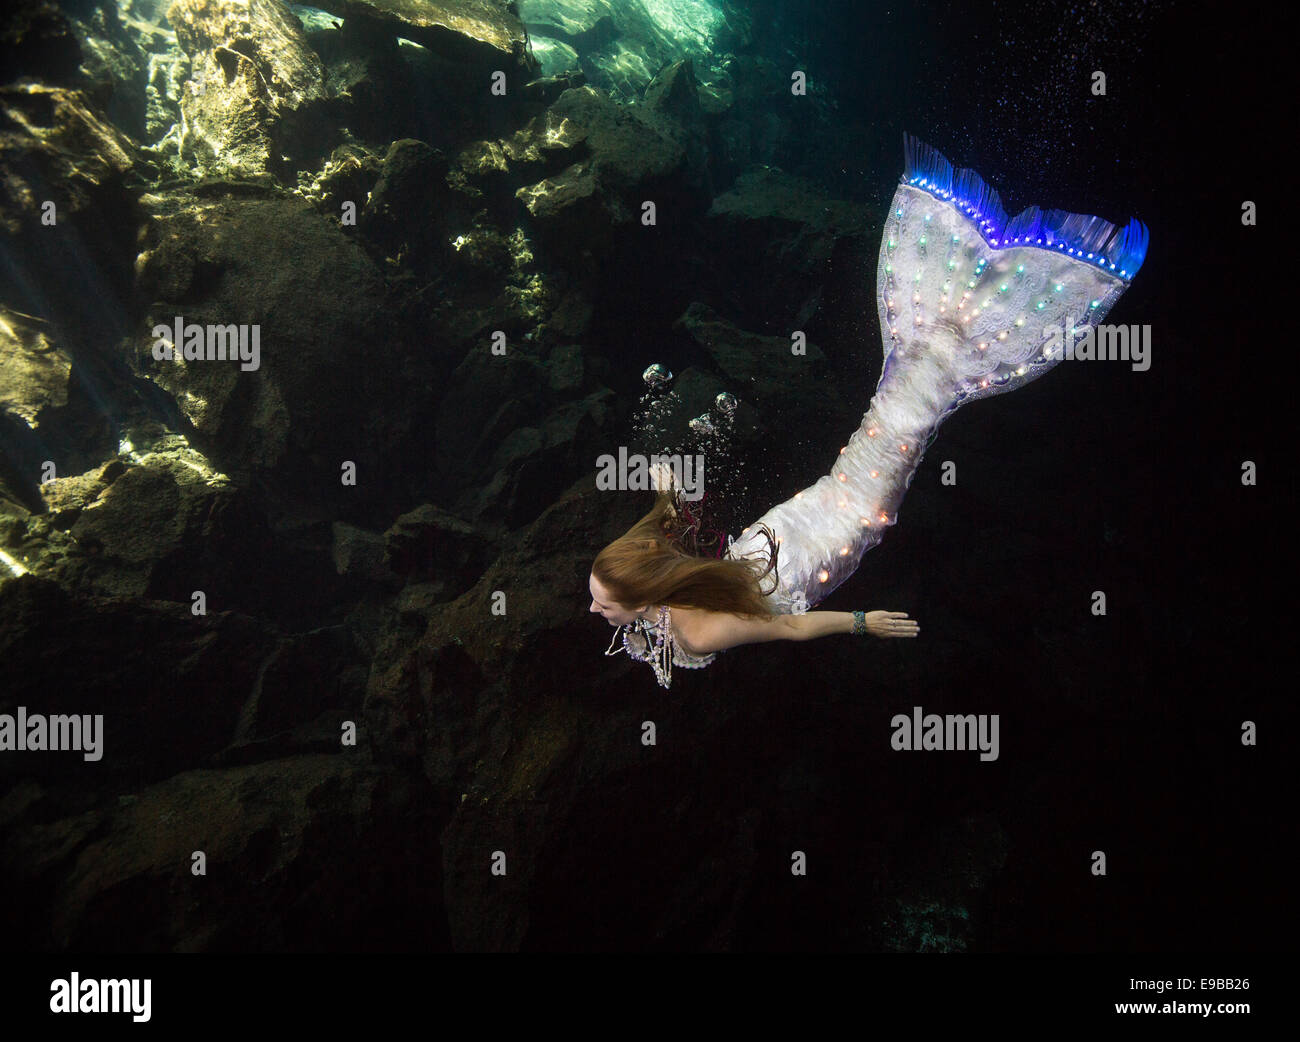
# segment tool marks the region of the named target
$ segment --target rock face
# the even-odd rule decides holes
[[[578,160],[551,176],[519,189],[516,194],[554,250],[563,253],[594,253],[609,245],[605,230],[619,231],[634,225],[645,215],[645,201],[654,201],[666,221],[683,224],[707,205],[707,189],[700,168],[692,169],[685,128],[669,134],[662,131],[664,122],[623,107],[595,88],[585,86],[567,91],[548,109],[547,121],[562,128],[558,141],[575,149],[581,144]],[[546,126],[539,126],[534,133],[549,135]],[[516,143],[515,154],[529,154]]]
[[[593,84],[622,99],[638,98],[662,67],[685,58],[708,63],[715,54],[743,50],[751,38],[751,18],[739,5],[709,0],[664,0],[650,4],[641,0],[519,0],[519,12],[541,61],[542,73],[550,75],[580,68]]]
[[[428,370],[428,361],[394,334],[381,274],[362,248],[300,201],[269,196],[207,198],[185,192],[146,196],[136,291],[149,304],[138,339],[127,347],[127,361],[136,372],[170,395],[219,470],[273,474],[285,490],[317,500],[334,498],[344,462],[355,462],[367,480],[383,486],[392,471],[382,457],[398,447],[399,432],[387,424],[398,416],[374,411],[369,403],[405,397]],[[232,360],[157,359],[155,348],[162,337],[174,340],[177,319],[188,326],[229,331],[232,356],[237,337],[245,352]],[[339,287],[326,297],[313,292],[321,284]]]
[[[875,711],[840,681],[864,674],[853,647],[832,647],[809,667],[795,647],[729,658],[662,693],[643,666],[602,654],[613,631],[587,609],[590,560],[649,506],[642,492],[597,492],[593,475],[602,453],[703,444],[686,423],[729,391],[740,403],[706,447],[742,524],[790,492],[856,422],[879,361],[861,272],[875,264],[871,221],[800,167],[810,140],[841,131],[820,99],[789,96],[789,54],[767,52],[737,4],[560,0],[335,0],[292,10],[278,0],[82,0],[68,10],[26,2],[0,47],[0,225],[0,710],[104,716],[103,761],[53,751],[0,754],[0,892],[27,894],[4,937],[15,950],[746,950],[813,932],[844,946],[910,949],[970,945],[967,911],[1006,853],[997,820],[918,830],[928,790],[877,792],[839,811],[822,794],[888,755],[854,745]],[[812,843],[846,842],[855,872],[829,884],[826,910],[799,907],[773,880],[795,830]],[[872,683],[951,687],[967,663],[953,650],[931,677],[906,677],[897,659],[872,660]],[[679,373],[653,429],[638,427],[644,367],[660,360]],[[980,833],[961,886],[944,886],[921,855]],[[781,688],[798,667],[831,696],[813,705]],[[647,718],[662,727],[662,745],[641,744]],[[719,793],[718,777],[751,779]]]
[[[249,952],[293,949],[301,951],[373,950],[436,951],[449,949],[446,926],[435,913],[411,914],[413,908],[437,909],[441,886],[436,834],[429,828],[437,813],[412,780],[335,756],[317,755],[214,770],[187,771],[89,812],[28,827],[18,834],[7,865],[34,899],[15,911],[13,926],[45,949],[72,950]],[[40,785],[28,783],[3,801],[0,825],[56,802]],[[398,857],[343,858],[351,864],[320,871],[342,847]],[[222,906],[229,911],[219,922],[211,913]]]
[[[501,0],[324,0],[317,6],[343,17],[370,21],[399,36],[407,38],[449,58],[482,62],[505,61],[527,73],[536,72],[539,67],[527,53],[524,28],[512,5]]]
[[[823,297],[848,273],[859,292],[868,274],[872,279],[878,244],[861,207],[829,197],[813,183],[765,165],[747,171],[725,192],[714,199],[704,225],[710,247],[729,256],[741,305],[746,313],[760,318],[759,326],[786,329],[825,325]],[[876,328],[874,306],[858,297],[858,314],[844,317],[858,332],[858,341]]]
[[[326,96],[323,65],[308,43],[299,23],[280,0],[177,0],[167,11],[179,45],[190,60],[190,78],[180,100],[184,129],[180,140],[181,158],[207,174],[268,172],[301,144],[294,138],[311,135],[310,122]]]
[[[71,82],[83,58],[83,51],[67,15],[51,0],[17,0],[7,13],[5,29],[0,34],[0,68],[8,79],[39,77],[56,83]]]
[[[67,406],[71,361],[51,341],[40,324],[4,308],[0,313],[0,363],[4,366],[5,382],[0,387],[0,408],[21,420],[30,428],[37,428],[48,411]]]
[[[41,216],[41,208],[47,201],[55,204],[56,213],[83,213],[100,194],[132,168],[135,148],[129,138],[90,107],[84,95],[77,91],[33,82],[0,88],[0,167],[6,172],[0,192],[0,224],[14,236],[30,221]]]

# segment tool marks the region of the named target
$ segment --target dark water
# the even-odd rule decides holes
[[[519,5],[539,65],[492,36],[365,18],[296,7],[249,31],[200,4],[103,4],[15,5],[0,53],[0,552],[0,713],[102,714],[103,756],[0,749],[1,878],[10,951],[1247,952],[1280,948],[1292,899],[1278,854],[1294,830],[1284,749],[1294,732],[1285,546],[1296,501],[1289,443],[1272,429],[1291,406],[1285,275],[1289,182],[1279,174],[1279,66],[1263,56],[1280,31],[1263,16],[1161,4],[729,4],[711,38],[665,27],[669,5],[604,4],[580,25],[543,3]],[[718,523],[730,533],[823,474],[868,405],[881,365],[873,282],[883,218],[902,171],[905,130],[993,184],[1010,214],[1036,203],[1151,228],[1146,263],[1107,320],[1151,326],[1152,367],[1064,365],[1024,390],[959,411],[932,445],[884,542],[820,608],[905,610],[923,626],[915,642],[836,637],[734,649],[661,691],[648,668],[601,655],[612,631],[587,608],[590,559],[650,506],[647,492],[594,490],[597,457],[619,449],[709,453]],[[891,717],[919,705],[928,712],[999,715],[1001,756],[891,751]],[[176,318],[261,327],[259,364],[155,359],[151,327]],[[734,424],[707,438],[687,425],[726,390],[741,400]],[[651,415],[641,372],[658,361],[675,379]],[[805,369],[781,361],[794,328],[818,349]],[[808,95],[790,94],[791,71],[807,72]]]

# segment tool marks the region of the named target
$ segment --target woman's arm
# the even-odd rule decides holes
[[[674,609],[674,619],[682,641],[693,654],[705,654],[741,645],[779,640],[807,641],[834,634],[852,632],[853,616],[852,612],[814,611],[799,615],[782,615],[767,619],[752,619],[728,613]],[[880,637],[903,636],[916,636],[919,632],[918,624],[900,612],[875,611],[866,614],[868,632]]]

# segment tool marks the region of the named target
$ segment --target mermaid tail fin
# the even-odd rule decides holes
[[[1098,217],[1032,207],[1009,219],[998,195],[973,169],[954,169],[941,152],[905,133],[905,170],[886,222],[878,264],[877,299],[885,354],[884,380],[893,352],[902,345],[936,354],[952,371],[951,407],[1012,390],[1040,376],[1062,359],[1048,348],[1046,330],[1082,329],[1101,320],[1121,295],[1144,260],[1150,233],[1140,221],[1132,220],[1122,229]]]
[[[764,544],[758,526],[767,524],[779,539],[778,586],[772,596],[776,610],[795,613],[819,602],[854,572],[861,558],[897,519],[897,509],[925,450],[943,420],[964,403],[1010,391],[1036,378],[1063,360],[1063,334],[1080,334],[1102,319],[1125,290],[1145,258],[1150,233],[1135,219],[1121,229],[1097,217],[1031,207],[1009,220],[996,193],[972,169],[955,170],[941,153],[910,135],[905,135],[905,170],[887,216],[878,262],[877,299],[885,361],[870,408],[828,475],[747,527],[729,551],[732,557],[760,555]]]

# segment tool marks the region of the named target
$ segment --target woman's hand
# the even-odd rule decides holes
[[[864,613],[866,629],[871,635],[882,638],[905,637],[916,637],[919,633],[919,625],[917,621],[909,619],[906,613],[879,610]]]

